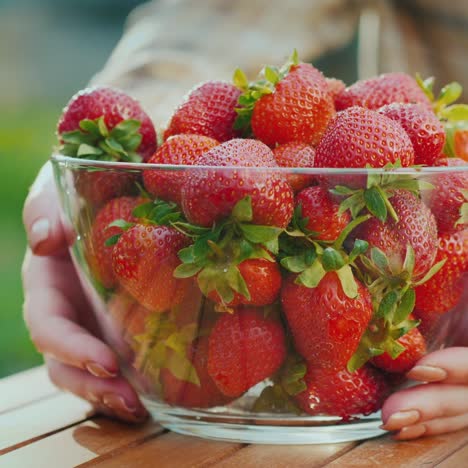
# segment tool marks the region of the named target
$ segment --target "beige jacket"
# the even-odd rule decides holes
[[[441,84],[456,79],[468,87],[468,1],[441,2],[437,0],[241,0],[157,0],[140,7],[129,16],[125,34],[102,71],[94,79],[94,83],[109,84],[123,88],[145,102],[145,106],[159,126],[163,126],[182,96],[196,83],[209,79],[230,79],[234,68],[239,65],[253,77],[263,63],[280,63],[295,47],[303,60],[312,60],[347,43],[357,34],[358,38],[358,68],[360,77],[367,77],[381,72],[392,71],[421,72],[424,76],[435,75]]]

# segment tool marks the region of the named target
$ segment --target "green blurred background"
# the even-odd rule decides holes
[[[0,0],[0,208],[1,218],[0,241],[0,296],[1,300],[0,353],[0,378],[40,363],[41,359],[30,342],[22,317],[22,295],[20,269],[26,243],[21,218],[22,205],[29,187],[39,168],[49,156],[54,140],[55,125],[62,108],[73,93],[84,86],[93,74],[101,67],[120,36],[126,15],[140,1],[134,0]]]
[[[0,0],[0,209],[1,217],[0,242],[0,296],[2,304],[0,328],[0,378],[38,364],[42,361],[30,341],[22,317],[22,304],[23,300],[20,271],[26,244],[21,218],[22,206],[28,190],[38,170],[47,159],[54,144],[55,126],[62,108],[74,93],[85,86],[94,73],[100,69],[121,35],[126,16],[133,7],[143,2],[136,0]],[[342,78],[349,82],[356,79],[356,39],[350,45],[315,62],[326,74]]]

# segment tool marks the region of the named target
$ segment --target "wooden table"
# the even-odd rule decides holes
[[[133,427],[93,415],[89,404],[73,396],[59,391],[49,382],[45,369],[40,367],[0,381],[0,468],[64,468],[76,466],[177,468],[210,466],[223,467],[300,467],[333,466],[340,467],[367,466],[404,467],[444,467],[463,468],[468,466],[468,430],[448,435],[417,440],[412,442],[394,442],[389,436],[359,443],[344,443],[335,445],[281,446],[251,445],[209,441],[168,432],[152,420],[143,426]]]

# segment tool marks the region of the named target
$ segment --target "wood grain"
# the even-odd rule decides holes
[[[167,433],[161,436],[135,447],[130,448],[122,453],[112,457],[106,457],[102,460],[98,459],[94,461],[90,462],[88,466],[103,468],[107,467],[118,468],[125,468],[129,467],[136,468],[143,468],[154,466],[161,468],[192,467],[191,468],[214,465],[219,461],[242,448],[243,444],[230,443],[204,440],[199,438],[180,435],[173,433]]]
[[[18,407],[24,406],[30,403],[58,393],[58,389],[51,383],[48,377],[47,372],[44,366],[40,366],[4,379],[0,381],[0,414]]]
[[[64,468],[73,467],[87,462],[100,456],[106,455],[129,448],[143,442],[149,438],[161,433],[163,429],[156,423],[152,421],[142,426],[136,427],[99,417],[66,429],[0,457],[0,468],[22,468],[26,467],[43,468]]]
[[[352,449],[356,446],[356,443],[344,443],[342,444],[310,445],[289,446],[251,445],[238,451],[216,464],[216,468],[236,468],[241,466],[244,468],[254,467],[259,468],[267,468],[272,467],[277,468],[298,467],[317,467],[322,466]]]
[[[58,431],[63,428],[77,423],[86,419],[92,409],[90,403],[68,394],[60,393],[16,410],[7,412],[0,415],[0,455],[6,453],[27,443],[32,439],[41,438],[52,432]]]
[[[468,440],[466,440],[466,444],[459,450],[440,463],[436,465],[439,468],[459,468],[464,467],[468,465]]]
[[[445,459],[465,445],[468,440],[468,429],[466,430],[441,436],[424,438],[406,442],[397,442],[388,437],[385,438],[368,441],[326,466],[335,467],[366,467],[383,466],[386,468],[399,468],[403,467],[408,468],[432,467]],[[468,461],[464,465],[460,465],[456,468],[461,468],[468,465]]]

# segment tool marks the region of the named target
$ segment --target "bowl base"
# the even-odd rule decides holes
[[[378,413],[358,420],[340,424],[339,419],[330,417],[299,417],[286,415],[282,417],[255,417],[238,414],[227,414],[225,409],[221,412],[212,409],[208,411],[197,411],[180,408],[169,407],[144,398],[144,403],[154,419],[167,429],[177,433],[209,439],[240,443],[291,445],[342,443],[377,437],[387,433],[379,428],[381,421]]]

